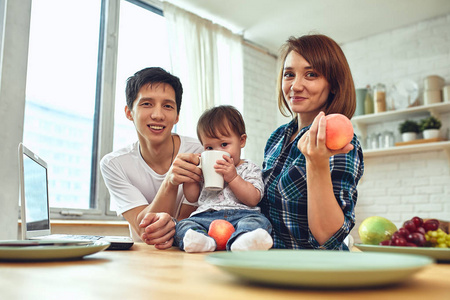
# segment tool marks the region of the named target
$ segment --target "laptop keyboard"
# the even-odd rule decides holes
[[[31,239],[46,240],[56,240],[54,239],[61,240],[83,241],[87,241],[94,242],[100,240],[110,242],[111,244],[107,250],[126,250],[130,248],[134,244],[133,240],[129,237],[117,236],[108,236],[86,235],[82,235],[60,234],[53,234],[45,236],[31,238]]]
[[[84,240],[95,241],[100,239],[104,237],[104,236],[86,235],[64,235],[66,236],[61,236],[61,238],[65,238],[77,240]]]

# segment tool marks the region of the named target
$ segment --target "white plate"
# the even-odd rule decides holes
[[[109,247],[110,243],[103,241],[86,242],[68,241],[55,241],[47,240],[45,241],[0,241],[0,261],[43,261],[56,260],[79,259],[87,255],[93,254],[104,250]]]
[[[405,79],[400,81],[393,86],[390,91],[390,98],[392,98],[394,106],[391,110],[399,110],[407,108],[413,105],[417,99],[419,94],[419,90],[418,86],[415,81]]]
[[[226,252],[212,254],[205,257],[208,262],[240,278],[250,282],[273,285],[318,288],[338,288],[361,287],[370,287],[394,284],[402,281],[429,264],[433,263],[433,259],[423,256],[402,254],[334,251],[312,250],[270,250],[268,251]]]
[[[419,247],[409,247],[387,246],[372,245],[362,244],[355,244],[354,246],[363,251],[379,252],[398,253],[412,254],[423,255],[428,256],[435,259],[439,261],[446,261],[450,262],[450,249],[448,248]]]

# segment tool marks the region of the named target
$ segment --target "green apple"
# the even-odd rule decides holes
[[[373,216],[365,219],[360,225],[358,229],[359,236],[363,244],[379,245],[380,242],[391,239],[392,235],[397,231],[397,226],[389,220],[383,217],[377,216]]]

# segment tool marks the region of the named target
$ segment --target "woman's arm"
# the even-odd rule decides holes
[[[347,153],[353,149],[353,145],[349,144],[342,149],[334,151],[328,149],[325,144],[326,134],[326,120],[322,111],[314,120],[308,132],[301,137],[298,143],[298,147],[305,156],[306,160],[307,185],[308,195],[307,204],[308,202],[308,224],[311,232],[316,240],[322,245],[332,237],[344,224],[344,214],[334,194],[329,162],[330,157],[337,154]]]

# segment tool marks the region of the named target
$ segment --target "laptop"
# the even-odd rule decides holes
[[[19,177],[22,228],[22,240],[71,240],[83,242],[88,241],[106,241],[111,244],[106,250],[125,250],[130,248],[134,243],[131,237],[125,236],[108,236],[86,235],[60,234],[51,234],[50,211],[48,192],[48,166],[46,162],[32,151],[20,143],[19,146]]]

